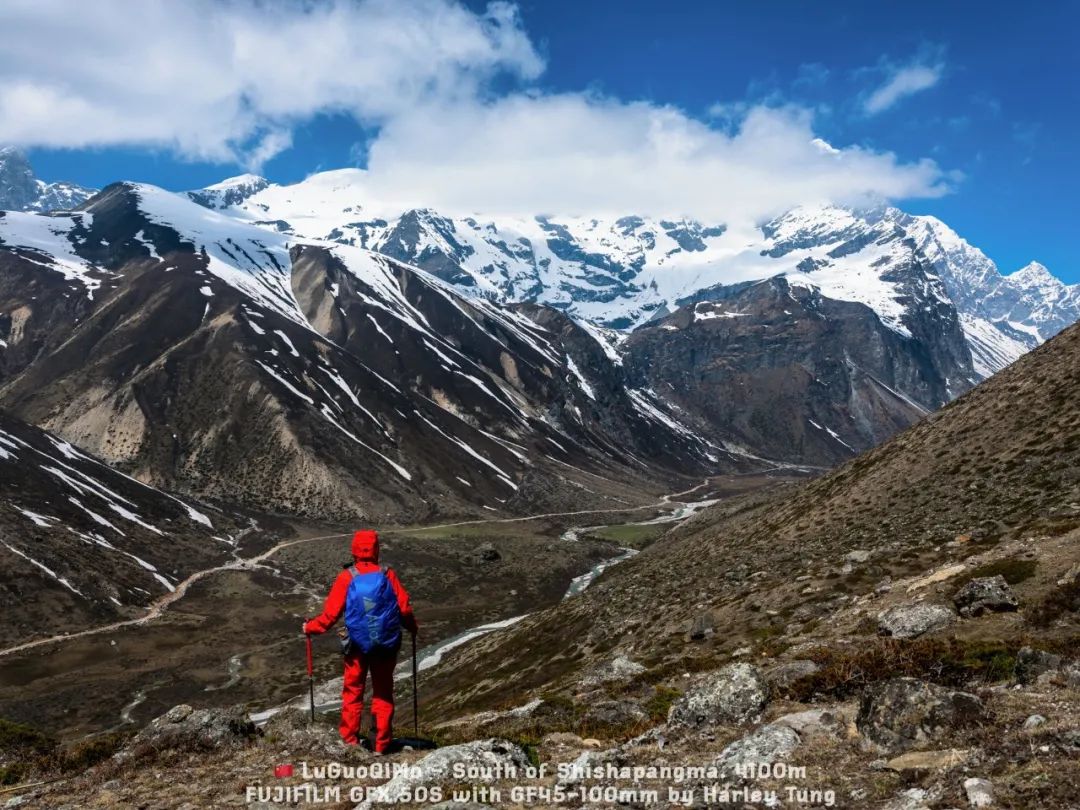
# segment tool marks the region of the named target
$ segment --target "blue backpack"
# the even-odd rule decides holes
[[[362,653],[367,654],[375,650],[389,650],[398,648],[401,641],[401,613],[393,587],[383,570],[360,574],[354,565],[349,570],[352,577],[346,596],[344,622],[350,638]]]

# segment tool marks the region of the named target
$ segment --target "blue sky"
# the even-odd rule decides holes
[[[668,206],[685,197],[687,212],[726,217],[744,201],[754,216],[806,195],[890,194],[906,210],[940,217],[1009,272],[1036,258],[1068,282],[1080,281],[1080,250],[1074,237],[1080,170],[1077,159],[1080,4],[1046,1],[998,13],[982,3],[616,2],[571,3],[560,0],[520,0],[516,8],[422,0],[411,17],[405,3],[338,3],[320,25],[351,31],[338,50],[361,50],[372,25],[420,33],[401,51],[383,52],[375,62],[328,63],[322,84],[300,87],[273,62],[311,66],[325,58],[318,50],[298,52],[295,35],[270,62],[259,62],[257,89],[241,68],[216,62],[216,52],[185,57],[184,75],[197,77],[171,92],[173,109],[155,106],[152,83],[109,113],[115,126],[79,117],[79,105],[63,97],[54,104],[64,115],[40,114],[40,126],[0,131],[0,138],[25,145],[41,178],[98,186],[119,178],[144,180],[175,189],[197,187],[253,167],[275,182],[293,182],[319,169],[373,164],[384,188],[406,187],[411,198],[441,202],[452,177],[475,189],[474,197],[446,197],[446,204],[551,208],[564,203],[554,188],[509,191],[497,184],[525,155],[545,158],[569,205],[638,208],[649,203],[646,182],[624,187],[613,163],[608,197],[572,183],[590,155],[575,152],[556,136],[532,141],[538,129],[558,130],[574,141],[575,126],[603,133],[626,155],[621,171],[633,173],[635,151]],[[759,190],[805,162],[788,144],[774,150],[723,138],[738,132],[748,114],[778,110],[753,137],[762,142],[810,134],[852,154],[841,175],[819,183],[817,169],[765,196]],[[663,152],[689,138],[695,153],[751,163],[755,173],[703,189],[677,160],[659,159],[639,139],[670,108],[681,113],[666,130]],[[0,57],[0,76],[40,86],[68,80],[63,64],[33,64],[31,55],[18,62]],[[226,113],[206,101],[220,91],[212,76],[236,72],[240,104]],[[163,69],[143,53],[117,55],[132,77]],[[125,80],[123,75],[77,89],[89,107]],[[50,36],[60,20],[7,20],[26,27],[25,40]],[[181,53],[185,35],[200,37],[199,20],[177,19],[172,27]],[[230,19],[241,34],[260,28],[256,17]],[[70,75],[94,56],[72,49]],[[351,76],[369,76],[363,90],[340,86]],[[0,98],[0,113],[23,110],[10,99]],[[715,177],[732,178],[732,166],[724,164]],[[541,184],[525,174],[515,186]],[[209,128],[233,132],[227,143]],[[162,5],[161,15],[175,14],[177,6]],[[209,119],[201,132],[191,119]],[[521,142],[520,155],[504,144]],[[252,157],[261,145],[268,160]],[[714,206],[708,195],[727,198]],[[861,183],[842,182],[858,173]]]

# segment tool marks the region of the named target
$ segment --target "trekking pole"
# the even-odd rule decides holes
[[[315,705],[314,698],[313,667],[312,642],[310,634],[305,634],[306,642],[306,647],[307,669],[309,680],[310,712],[312,722],[315,722]]]
[[[418,672],[416,642],[416,634],[412,633],[412,675],[413,697],[414,723],[414,737],[418,737],[418,683],[417,685]]]

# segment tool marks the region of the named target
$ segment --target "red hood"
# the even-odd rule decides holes
[[[380,550],[378,533],[372,529],[358,530],[353,536],[351,547],[352,556],[358,561],[378,563]]]

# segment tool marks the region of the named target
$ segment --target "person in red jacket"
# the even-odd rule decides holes
[[[358,744],[361,723],[366,675],[370,671],[372,678],[371,710],[376,726],[374,752],[378,755],[385,753],[391,743],[394,706],[393,675],[400,643],[391,650],[374,650],[365,656],[354,643],[344,657],[344,676],[340,735],[346,744]],[[338,575],[331,588],[321,615],[304,623],[304,634],[322,634],[336,623],[346,609],[346,598],[354,575],[373,573],[382,570],[393,589],[401,616],[401,626],[415,636],[418,626],[406,591],[392,569],[379,567],[379,537],[375,530],[359,530],[354,535],[350,546],[354,562]]]

